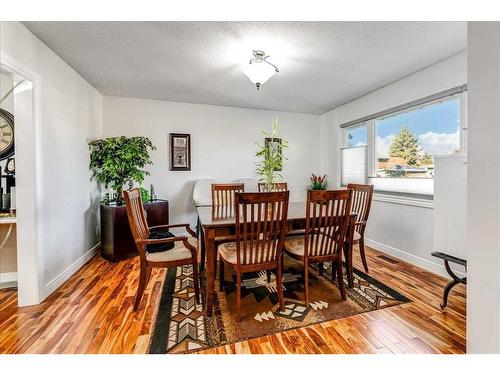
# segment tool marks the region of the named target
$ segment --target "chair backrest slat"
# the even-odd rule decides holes
[[[212,217],[222,218],[234,216],[235,193],[240,192],[244,192],[244,183],[229,183],[225,184],[211,184],[212,200]]]
[[[341,251],[344,243],[350,216],[351,202],[351,190],[333,190],[329,191],[313,190],[309,190],[307,196],[306,219],[306,228],[304,245],[306,257],[319,257],[337,254]]]
[[[134,189],[123,191],[129,224],[140,255],[141,257],[145,257],[145,252],[143,247],[138,244],[140,240],[143,240],[148,238],[150,234],[145,211],[142,200],[140,190],[136,188]]]
[[[271,191],[268,189],[267,184],[263,182],[259,182],[258,185],[258,191],[261,192],[273,192],[284,191],[288,190],[287,183],[285,182],[281,182],[273,183],[273,186]]]
[[[235,206],[236,214],[236,233],[237,255],[237,263],[238,267],[270,262],[277,261],[278,255],[282,248],[288,209],[289,191],[284,191],[280,192],[250,193],[235,193],[236,204]]]

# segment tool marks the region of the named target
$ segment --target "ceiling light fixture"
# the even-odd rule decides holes
[[[267,82],[275,73],[279,73],[279,69],[273,64],[266,60],[270,56],[266,56],[264,51],[260,50],[253,50],[254,57],[250,59],[249,64],[244,66],[243,71],[250,81],[255,84],[258,91],[261,85]]]

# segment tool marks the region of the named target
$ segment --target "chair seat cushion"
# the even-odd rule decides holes
[[[283,249],[292,255],[295,255],[300,257],[304,257],[305,251],[305,237],[306,236],[302,235],[295,236],[285,237],[283,247]],[[319,244],[321,243],[323,235],[320,235],[319,240]]]
[[[158,244],[149,244],[146,246],[146,250],[150,253],[159,252],[169,250],[174,248],[175,247],[175,243],[162,243]],[[175,235],[168,231],[152,231],[149,236],[148,239],[161,239],[175,237]]]
[[[175,241],[172,249],[160,252],[148,253],[146,256],[147,261],[152,262],[165,262],[183,260],[191,259],[191,251],[185,247],[183,241]],[[188,242],[196,248],[198,243],[197,239],[193,237],[188,237]]]
[[[237,264],[237,259],[236,242],[226,242],[219,245],[218,250],[220,256],[227,262],[233,264]],[[252,251],[254,258],[252,262],[248,261],[250,256],[248,249],[247,248],[247,253],[246,264],[252,264],[259,263],[258,260],[261,260],[261,254],[264,250],[261,246],[258,250]],[[240,248],[240,260],[243,265],[243,249]],[[256,247],[256,245],[253,246]]]

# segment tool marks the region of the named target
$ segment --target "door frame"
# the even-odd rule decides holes
[[[0,51],[0,64],[7,69],[17,75],[24,77],[32,82],[31,96],[26,98],[26,104],[32,108],[32,114],[15,127],[16,167],[16,196],[17,268],[18,290],[18,306],[32,305],[40,303],[43,296],[40,267],[40,239],[38,227],[41,197],[41,188],[40,174],[41,169],[39,133],[41,121],[41,77],[8,55]]]

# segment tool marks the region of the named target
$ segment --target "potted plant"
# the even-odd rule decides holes
[[[321,176],[313,174],[312,174],[310,178],[310,182],[311,184],[310,186],[311,190],[326,190],[327,186],[326,175]]]
[[[278,137],[278,118],[277,116],[273,122],[271,132],[262,131],[265,137],[265,143],[257,143],[258,148],[256,154],[257,159],[255,172],[261,182],[265,183],[267,191],[272,191],[277,178],[283,180],[282,172],[283,162],[287,158],[283,156],[283,149],[288,147],[288,142]]]
[[[152,164],[149,152],[156,149],[150,140],[145,137],[129,137],[122,136],[95,140],[89,142],[90,156],[90,167],[94,178],[106,187],[111,186],[115,192],[112,198],[107,192],[103,201],[100,206],[100,228],[101,256],[110,261],[115,262],[137,255],[135,243],[129,226],[126,208],[123,204],[122,189],[127,183],[132,187],[134,182],[141,184],[149,173],[145,170],[146,166]],[[148,225],[153,226],[168,224],[168,201],[162,200],[152,201],[147,190],[141,187],[140,188],[145,210],[148,219]],[[114,197],[116,204],[110,204]]]
[[[156,148],[148,138],[144,137],[129,137],[122,136],[95,140],[89,142],[90,156],[90,168],[93,173],[93,177],[103,184],[107,189],[110,184],[115,192],[116,205],[120,205],[123,203],[122,196],[122,190],[124,185],[128,182],[132,184],[134,181],[140,184],[149,173],[143,168],[147,165],[152,164],[149,154],[148,149],[155,150]]]

